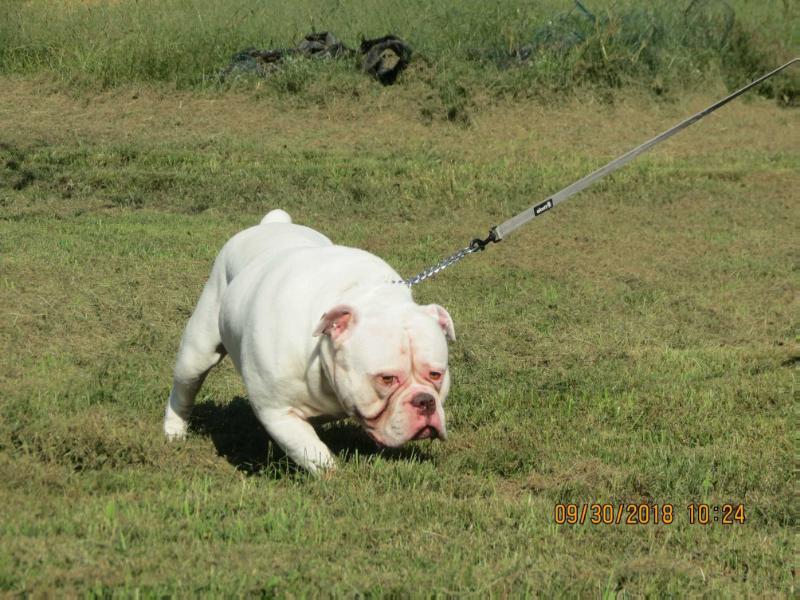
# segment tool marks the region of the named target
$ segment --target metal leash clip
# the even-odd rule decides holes
[[[468,247],[463,248],[454,254],[444,259],[435,265],[408,279],[394,282],[395,283],[402,283],[410,287],[427,279],[436,275],[465,257],[476,252],[484,250],[489,243],[499,242],[500,240],[495,231],[493,227],[486,239],[474,238]]]
[[[475,248],[474,252],[475,251],[480,251],[484,250],[489,243],[497,243],[501,241],[501,239],[498,235],[496,231],[496,226],[491,228],[489,234],[486,238],[482,240],[479,238],[474,238],[470,244],[470,248]]]

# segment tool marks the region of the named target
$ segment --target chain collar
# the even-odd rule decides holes
[[[482,240],[479,238],[474,239],[469,245],[431,267],[412,277],[404,280],[396,280],[391,282],[397,284],[404,284],[410,287],[434,276],[451,266],[465,257],[476,252],[484,250],[489,243],[500,241],[493,227],[488,237]]]

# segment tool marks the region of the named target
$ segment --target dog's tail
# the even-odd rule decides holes
[[[276,209],[271,211],[261,220],[261,224],[278,223],[292,223],[291,216],[286,212],[280,209]]]

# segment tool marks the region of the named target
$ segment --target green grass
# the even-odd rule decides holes
[[[418,88],[443,102],[450,120],[463,120],[472,100],[488,92],[492,96],[538,97],[560,102],[565,94],[632,86],[667,98],[723,79],[729,87],[743,83],[797,54],[800,32],[796,3],[786,0],[762,6],[746,0],[690,0],[674,3],[596,0],[583,2],[598,19],[593,28],[568,0],[522,3],[503,0],[489,6],[477,0],[456,3],[402,2],[332,2],[255,3],[238,0],[211,2],[203,0],[124,0],[116,2],[62,0],[55,8],[50,0],[12,0],[0,25],[0,74],[46,73],[71,86],[102,88],[131,82],[156,82],[181,88],[217,87],[217,75],[233,53],[247,47],[291,47],[308,31],[331,30],[353,48],[363,38],[395,33],[408,40],[416,51],[414,67],[403,76],[401,84]],[[320,81],[329,90],[359,93],[364,86],[363,77],[345,61],[336,67],[300,61],[265,81],[266,89],[277,94],[303,92],[310,81]],[[556,40],[522,66],[509,66],[509,57],[551,27],[556,29]],[[795,74],[788,74],[762,87],[761,92],[789,104],[796,102],[800,82]],[[585,41],[565,50],[558,41],[578,29]],[[735,16],[731,30],[728,21],[728,5]]]
[[[351,423],[330,426],[321,433],[338,454],[340,469],[323,481],[296,472],[270,443],[249,410],[242,385],[227,361],[207,379],[187,442],[166,444],[160,429],[177,342],[217,251],[227,238],[278,206],[337,241],[374,251],[409,276],[513,214],[709,102],[706,96],[655,106],[641,97],[559,107],[501,101],[482,107],[468,128],[428,118],[410,91],[365,87],[371,110],[349,97],[301,106],[248,92],[171,92],[136,84],[103,93],[65,93],[45,79],[4,78],[0,106],[0,296],[0,590],[11,593],[105,596],[218,595],[314,596],[543,595],[786,595],[794,593],[794,410],[798,349],[796,232],[800,165],[795,114],[756,97],[734,103],[516,234],[416,289],[417,300],[446,305],[455,319],[458,339],[450,351],[454,385],[447,408],[450,439],[379,454]],[[555,525],[557,502],[646,502],[676,506],[672,525]],[[685,507],[689,502],[745,503],[745,525],[689,525]]]
[[[444,304],[455,318],[458,340],[450,349],[454,383],[447,407],[449,439],[378,453],[353,423],[329,424],[320,434],[338,455],[339,470],[322,480],[298,472],[270,442],[249,409],[243,385],[227,360],[211,374],[201,394],[187,442],[164,442],[160,425],[178,341],[218,250],[227,238],[277,206],[341,243],[370,249],[410,276],[516,213],[709,103],[723,92],[798,53],[797,3],[729,1],[737,22],[722,46],[702,42],[703,23],[686,24],[681,4],[585,1],[601,20],[584,42],[563,53],[553,48],[524,66],[508,66],[508,55],[573,4],[554,0],[532,3],[311,2],[10,0],[0,21],[0,477],[0,593],[42,596],[513,596],[794,595],[797,364],[800,357],[798,247],[800,168],[796,112],[797,70],[773,81],[760,92],[737,101],[503,241],[414,290],[418,301]],[[392,31],[412,42],[416,58],[395,87],[383,89],[343,62],[294,61],[268,79],[217,84],[217,71],[241,47],[291,46],[307,31],[331,29],[348,44]],[[553,512],[558,502],[673,504],[676,517],[671,525],[556,525]],[[689,525],[687,503],[744,503],[746,524]],[[656,25],[645,45],[630,44],[641,20]],[[721,3],[708,1],[706,16],[718,19]]]

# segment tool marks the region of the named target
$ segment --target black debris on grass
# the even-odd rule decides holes
[[[282,67],[287,57],[340,59],[341,58],[360,59],[360,69],[384,85],[391,85],[408,65],[412,55],[412,49],[408,43],[396,36],[390,35],[370,40],[363,40],[358,50],[354,50],[341,43],[331,32],[317,32],[308,34],[295,48],[263,49],[248,48],[234,54],[229,64],[220,71],[219,76],[220,82],[244,75],[252,75],[266,77]]]
[[[359,50],[362,57],[362,70],[372,76],[384,85],[390,85],[394,83],[398,75],[410,62],[412,51],[409,45],[401,39],[391,34],[377,39],[362,41]]]

